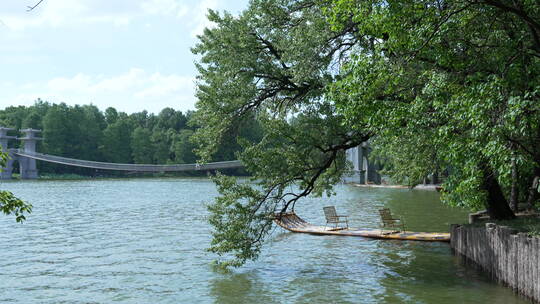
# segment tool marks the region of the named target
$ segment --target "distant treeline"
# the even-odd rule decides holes
[[[194,131],[199,127],[193,123],[194,111],[181,112],[170,108],[164,108],[158,115],[145,111],[128,114],[110,107],[102,111],[93,105],[81,105],[69,106],[64,103],[56,104],[38,100],[31,106],[11,106],[0,111],[0,125],[17,129],[26,128],[41,129],[44,140],[38,143],[37,152],[79,159],[119,163],[156,164],[196,163],[197,157],[194,152],[195,144],[191,141]],[[232,134],[221,146],[212,161],[235,160],[235,154],[240,148],[235,138],[239,135],[249,140],[258,141],[262,135],[261,128],[254,119],[243,123],[236,134]],[[40,173],[96,175],[109,174],[91,169],[81,168],[38,162]],[[17,148],[20,143],[12,139],[10,147]],[[15,130],[12,135],[17,135]]]

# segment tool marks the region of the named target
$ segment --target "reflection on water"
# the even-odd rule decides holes
[[[272,296],[271,290],[268,290],[254,272],[248,273],[232,273],[224,275],[219,275],[210,281],[210,295],[214,297],[215,303],[231,304],[240,303],[279,303]]]
[[[380,302],[389,303],[403,302],[418,303],[486,303],[486,299],[490,299],[489,303],[523,303],[521,299],[509,296],[509,290],[502,289],[495,285],[491,287],[491,282],[488,276],[473,269],[463,267],[457,259],[448,257],[449,249],[433,243],[407,242],[401,244],[399,251],[390,243],[381,243],[377,252],[384,253],[379,256],[378,261],[382,267],[388,270],[380,281],[386,291],[383,298]]]
[[[525,303],[509,290],[490,281],[487,276],[472,269],[463,267],[451,253],[448,245],[443,243],[404,242],[358,238],[296,234],[276,229],[258,260],[230,273],[215,272],[210,265],[214,257],[205,251],[210,239],[210,228],[206,222],[207,211],[204,205],[216,194],[213,184],[205,179],[137,179],[131,180],[6,182],[2,186],[34,204],[34,212],[23,225],[16,224],[11,217],[0,216],[0,303],[107,303],[111,302],[142,303],[485,303]],[[448,224],[466,221],[466,211],[449,208],[440,204],[437,192],[396,189],[371,189],[339,186],[335,197],[312,199],[307,203],[297,203],[297,213],[310,222],[323,224],[322,206],[335,205],[339,213],[349,214],[351,226],[377,228],[379,224],[377,208],[388,207],[403,217],[409,229],[421,231],[448,231]]]

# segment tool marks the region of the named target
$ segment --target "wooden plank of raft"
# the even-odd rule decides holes
[[[336,230],[330,227],[318,226],[310,224],[305,221],[292,212],[280,215],[276,215],[275,222],[283,228],[296,233],[304,233],[322,235],[328,235],[351,236],[373,238],[383,239],[406,240],[427,241],[450,242],[450,233],[413,232],[409,231],[398,232],[389,230],[373,229],[363,229],[353,228]]]

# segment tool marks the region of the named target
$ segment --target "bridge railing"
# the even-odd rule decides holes
[[[186,171],[209,170],[236,168],[243,167],[242,163],[238,160],[234,161],[229,161],[215,162],[203,164],[184,164],[162,165],[140,164],[111,163],[76,159],[51,155],[34,152],[25,152],[20,150],[15,152],[16,155],[49,162],[73,166],[90,168],[108,170],[147,172],[179,172]]]

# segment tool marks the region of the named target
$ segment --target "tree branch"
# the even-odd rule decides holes
[[[35,5],[31,6],[27,6],[27,12],[29,12],[33,10],[41,4],[44,0],[39,0]]]

